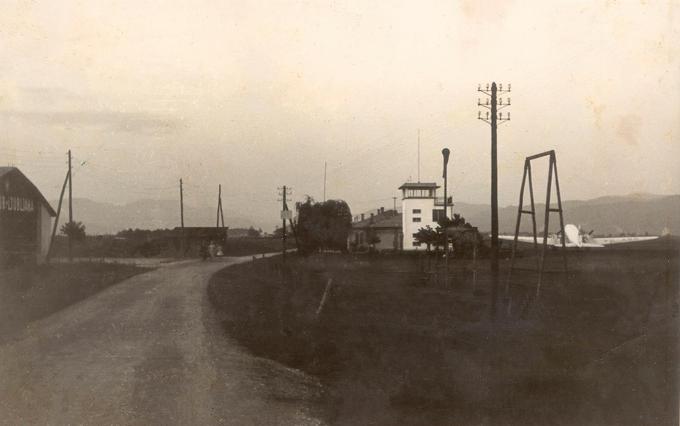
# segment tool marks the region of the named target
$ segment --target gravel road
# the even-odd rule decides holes
[[[211,275],[225,266],[247,261],[252,257],[219,259],[213,262],[182,262],[136,276],[29,326],[26,331],[0,346],[0,424],[164,424],[202,425],[217,424],[240,425],[320,425],[322,389],[318,382],[305,374],[253,356],[224,336],[213,314],[206,295],[206,285]]]

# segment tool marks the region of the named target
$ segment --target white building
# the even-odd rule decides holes
[[[402,246],[404,250],[415,250],[419,248],[420,244],[414,241],[414,235],[419,229],[430,225],[433,229],[437,227],[437,221],[444,217],[444,197],[437,197],[436,193],[439,186],[435,183],[420,182],[416,183],[409,182],[402,185],[399,189],[402,190],[402,220],[403,242]],[[448,196],[449,217],[452,217],[453,208],[452,197]]]

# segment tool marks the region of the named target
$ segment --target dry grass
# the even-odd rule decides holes
[[[570,278],[564,286],[561,274],[548,274],[539,303],[533,303],[523,319],[516,309],[507,317],[504,308],[495,324],[488,321],[488,270],[480,269],[478,292],[471,291],[469,261],[454,261],[455,283],[449,288],[423,284],[417,260],[408,256],[361,258],[326,256],[293,259],[283,268],[279,259],[262,260],[221,271],[210,284],[210,297],[223,316],[226,331],[255,353],[320,376],[332,389],[331,418],[345,424],[673,424],[677,418],[677,338],[674,320],[677,316],[678,247],[665,250],[625,251],[611,250],[569,254]],[[516,273],[511,293],[515,302],[534,292],[535,276],[530,271]],[[328,279],[333,278],[333,291],[320,316],[315,314]],[[549,268],[558,269],[559,260],[551,257]]]
[[[72,264],[47,265],[18,268],[0,271],[0,342],[23,329],[29,322],[45,317],[127,278],[149,270],[130,265],[91,263],[76,263]]]

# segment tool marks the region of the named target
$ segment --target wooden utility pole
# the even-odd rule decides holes
[[[445,219],[448,219],[447,202],[447,180],[448,182],[447,173],[447,168],[449,159],[450,151],[447,147],[442,150],[443,160],[443,168],[444,190],[444,215]],[[444,233],[445,250],[444,248],[445,256],[445,276],[444,283],[445,287],[448,286],[448,269],[449,247],[449,239],[446,227],[445,226]]]
[[[281,213],[282,219],[282,255],[285,262],[286,255],[286,241],[287,237],[286,232],[286,213],[284,213],[286,210],[286,202],[287,188],[284,184],[282,192],[282,215]]]
[[[69,261],[72,261],[72,256],[73,220],[72,195],[72,158],[71,151],[69,148],[68,155],[68,172],[69,204],[69,227],[71,227],[68,237],[68,251]]]
[[[66,175],[62,188],[59,199],[58,206],[52,232],[47,254],[46,257],[46,263],[49,263],[50,258],[58,226],[61,208],[65,190],[68,181],[70,181],[70,169]]]
[[[222,227],[224,227],[224,222],[222,206],[221,195],[221,184],[219,184],[218,194],[218,198],[216,220],[216,228],[220,228],[220,220],[221,218]]]
[[[184,229],[184,219],[183,198],[183,182],[181,178],[179,180],[180,204],[180,210],[181,228]]]
[[[224,222],[223,209],[221,197],[221,184],[220,187],[220,195],[219,199],[220,215],[222,225],[223,229],[225,226]]]
[[[510,92],[510,84],[504,92],[502,85],[498,86],[493,82],[489,91],[488,83],[485,91],[478,85],[478,91],[483,93],[490,97],[491,102],[490,105],[488,98],[484,104],[478,98],[478,106],[482,106],[490,110],[486,114],[484,119],[479,110],[477,118],[490,124],[491,128],[491,257],[490,255],[492,280],[490,311],[490,317],[494,320],[496,313],[498,286],[498,274],[499,270],[498,251],[498,196],[497,191],[498,187],[497,164],[497,131],[498,121],[507,121],[511,119],[509,114],[504,118],[498,110],[510,105],[510,99],[508,99],[505,106],[500,98],[500,109],[498,105],[499,101],[497,97],[498,93]]]
[[[323,200],[325,203],[326,199],[326,189],[327,171],[327,163],[325,160],[324,165],[324,177],[323,196]],[[285,194],[285,191],[284,192]]]

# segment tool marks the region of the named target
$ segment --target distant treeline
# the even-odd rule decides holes
[[[86,236],[84,240],[73,242],[72,253],[74,257],[173,257],[198,257],[200,244],[194,242],[183,246],[180,236],[177,232],[169,229],[148,230],[144,229],[128,229],[119,232],[115,235],[106,235]],[[245,232],[236,234],[245,236],[231,236],[231,229],[230,235],[225,242],[221,244],[224,254],[228,256],[236,256],[258,254],[281,250],[281,240],[273,237],[261,237],[260,231],[244,229]],[[68,238],[62,234],[55,238],[52,257],[68,257]],[[290,238],[287,244],[289,248],[294,248],[294,242]]]

